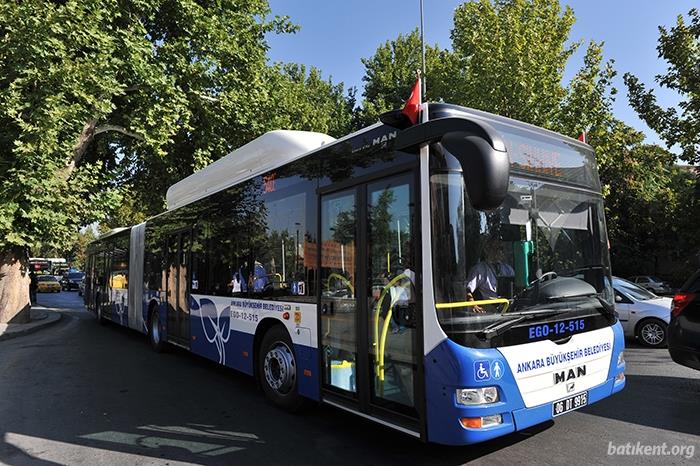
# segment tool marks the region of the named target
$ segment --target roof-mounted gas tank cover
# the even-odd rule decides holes
[[[397,138],[396,150],[417,150],[420,145],[427,143],[438,143],[458,160],[461,165],[466,187],[472,206],[478,210],[492,210],[500,206],[506,196],[509,182],[510,162],[504,140],[496,130],[486,122],[460,117],[447,117],[433,120],[409,128],[401,132]]]

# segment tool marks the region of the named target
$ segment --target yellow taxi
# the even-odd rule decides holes
[[[37,277],[37,292],[61,292],[61,286],[58,280],[55,276],[51,275],[42,275]]]

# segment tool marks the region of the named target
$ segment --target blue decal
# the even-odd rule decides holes
[[[492,376],[494,380],[499,380],[502,378],[503,374],[504,367],[502,362],[500,360],[496,360],[491,363],[490,370],[491,376]]]
[[[474,361],[474,377],[476,381],[485,381],[490,379],[489,366],[490,368],[489,361],[485,360]]]

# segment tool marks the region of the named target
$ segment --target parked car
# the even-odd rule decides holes
[[[79,296],[83,296],[85,288],[85,280],[84,278],[80,280],[78,284],[78,294]]]
[[[626,336],[636,338],[641,344],[651,347],[664,347],[667,342],[668,326],[670,318],[672,298],[666,297],[661,297],[629,281],[613,276],[613,286],[615,294],[615,307]]]
[[[79,290],[79,282],[84,279],[85,274],[82,272],[67,272],[61,280],[61,286],[64,291]]]
[[[669,352],[673,360],[678,363],[692,368],[700,370],[700,268],[688,279],[674,296],[671,314],[671,321],[669,327]]]
[[[668,283],[655,276],[641,275],[643,276],[635,276],[629,277],[629,281],[634,283],[658,295],[673,294],[674,291]]]
[[[61,292],[61,285],[56,277],[52,275],[41,275],[37,277],[37,292]]]

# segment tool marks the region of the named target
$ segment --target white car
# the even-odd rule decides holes
[[[672,298],[658,296],[646,289],[629,281],[613,276],[613,286],[615,294],[615,306],[626,337],[635,337],[641,344],[651,347],[665,347],[667,342],[667,328],[670,321],[670,315]]]

